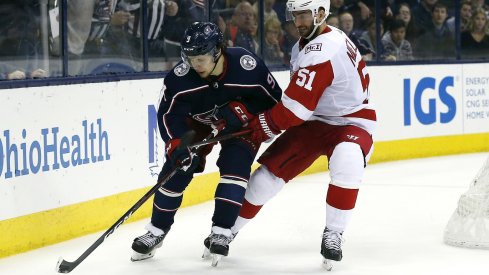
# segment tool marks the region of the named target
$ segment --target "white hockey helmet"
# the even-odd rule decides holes
[[[315,28],[307,38],[308,40],[314,34],[318,26],[322,24],[326,19],[330,12],[330,0],[288,0],[286,4],[286,21],[294,20],[294,16],[293,16],[292,12],[297,11],[310,10],[314,19],[314,24]],[[323,8],[326,16],[320,21],[318,22],[317,18],[320,8]]]
[[[325,10],[325,14],[329,16],[330,6],[330,0],[288,0],[286,4],[287,20],[293,20],[293,17],[292,13],[293,11],[297,11],[310,10],[312,13],[312,15],[315,19],[321,7]]]

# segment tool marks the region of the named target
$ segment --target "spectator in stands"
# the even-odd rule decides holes
[[[287,0],[275,0],[275,2],[273,6],[273,9],[277,15],[278,18],[282,23],[286,22],[286,4]]]
[[[489,10],[489,6],[486,0],[471,0],[472,2],[472,10],[474,10],[474,11],[479,9],[483,9],[484,11],[488,12]],[[486,14],[487,17],[487,12]]]
[[[425,30],[432,29],[432,11],[434,7],[438,0],[420,0],[420,2],[412,8],[412,16],[417,27],[421,29],[421,30]]]
[[[412,47],[416,46],[415,45],[416,40],[420,33],[420,31],[414,21],[411,15],[411,10],[410,6],[406,3],[403,2],[398,5],[399,8],[397,13],[396,18],[404,21],[406,28],[406,34],[405,39],[409,41],[410,42]]]
[[[89,36],[90,32],[92,19],[94,12],[96,0],[79,1],[71,0],[67,0],[67,14],[68,54],[79,56],[84,52],[86,42]],[[51,47],[53,54],[60,55],[61,52],[59,42],[59,36],[56,36],[54,42]],[[59,21],[59,17],[55,18],[51,18],[51,20]],[[59,26],[51,26],[55,28]],[[57,5],[55,8],[59,8]]]
[[[94,11],[92,15],[92,22],[88,39],[87,40],[85,46],[84,54],[92,57],[123,56],[133,56],[134,48],[132,41],[125,31],[124,27],[130,20],[134,21],[134,16],[127,10],[120,7],[116,8],[118,4],[125,4],[124,0],[116,1],[118,0],[110,1],[103,0],[95,2]],[[103,10],[105,14],[102,13]]]
[[[448,12],[447,8],[444,4],[438,3],[433,7],[431,28],[421,36],[419,38],[416,44],[415,51],[415,56],[425,59],[447,58],[451,58],[455,57],[455,46],[454,41],[446,23]]]
[[[433,9],[432,16],[432,25],[431,30],[433,30],[436,36],[440,37],[446,35],[449,31],[446,21],[448,16],[448,11],[447,7],[443,4],[439,3],[435,4],[435,5]]]
[[[472,15],[467,25],[467,30],[461,33],[461,41],[462,53],[463,57],[467,57],[478,58],[482,57],[489,58],[489,21],[486,15],[486,11],[480,8],[479,7]]]
[[[406,33],[406,27],[404,21],[400,19],[396,19],[390,24],[389,31],[382,37],[382,43],[388,60],[400,61],[413,59],[413,53],[412,48],[410,42],[405,39]]]
[[[370,18],[367,23],[367,30],[363,32],[359,38],[362,44],[364,44],[367,48],[371,49],[371,53],[363,55],[364,60],[369,61],[376,60],[378,55],[380,55],[380,60],[386,60],[390,61],[395,59],[393,56],[385,56],[385,52],[384,47],[382,43],[379,45],[380,49],[377,49],[377,43],[376,36],[377,38],[376,26],[376,22],[375,18]],[[380,37],[382,37],[384,32],[383,25],[381,22],[380,27]]]
[[[339,15],[339,27],[347,36],[354,35],[354,19],[351,13],[347,12],[343,12],[343,13]]]
[[[211,11],[210,17],[212,21],[217,24],[222,31],[226,30],[225,22],[226,10],[228,8],[234,7],[239,1],[235,0],[170,0],[175,2],[178,6],[178,13],[174,16],[167,15],[164,25],[169,27],[163,27],[163,33],[166,57],[173,62],[178,62],[180,59],[180,42],[181,36],[186,28],[196,21],[207,21],[208,13],[210,7]]]
[[[360,52],[361,55],[364,56],[372,53],[372,49],[362,43],[363,42],[359,40],[359,35],[353,30],[354,24],[354,20],[352,15],[348,12],[343,12],[343,13],[339,15],[339,24],[340,28],[350,39],[358,48]]]
[[[373,11],[375,11],[375,1],[377,0],[357,0],[357,5],[360,10],[360,15],[362,20],[365,21],[369,19],[373,15]],[[391,6],[391,4],[392,0],[380,0],[381,10],[381,17],[384,18],[392,18],[393,16],[393,12]]]
[[[375,5],[375,0],[333,0],[337,1],[334,5],[334,10],[338,13],[336,14],[341,14],[345,12],[349,12],[354,18],[355,24],[354,28],[362,31],[366,30],[366,26],[367,22],[370,18],[374,17]],[[390,0],[381,0],[381,18],[391,18],[393,15],[390,5]]]
[[[263,21],[265,22],[271,18],[275,18],[275,19],[279,20],[278,16],[276,12],[273,8],[274,4],[275,4],[275,0],[264,0],[264,17]],[[260,14],[259,13],[259,1],[258,1],[253,4],[253,7],[256,15]]]
[[[295,44],[300,38],[299,34],[295,25],[293,21],[286,21],[282,24],[284,32],[284,33],[282,41],[282,47],[284,54],[284,63],[285,65],[289,65],[291,54],[292,49]]]
[[[172,23],[172,17],[174,17],[178,14],[179,7],[176,1],[171,0],[161,1],[156,0],[152,1],[148,1],[147,12],[148,50],[149,55],[154,57],[166,55],[162,30],[167,27]],[[118,5],[118,10],[129,14],[128,19],[123,26],[123,28],[128,36],[135,52],[135,56],[142,56],[142,48],[141,37],[143,21],[141,15],[141,8],[139,0],[121,0]],[[117,43],[118,39],[113,42]]]
[[[226,1],[214,0],[191,0],[191,4],[189,10],[190,15],[191,13],[191,17],[197,21],[205,21],[206,19],[206,14],[209,8],[212,10],[221,10],[225,8],[226,7],[225,2]],[[216,21],[220,20],[216,18],[215,21]]]
[[[180,59],[180,39],[186,28],[194,22],[202,20],[202,16],[206,17],[206,10],[201,8],[202,3],[197,3],[200,1],[194,0],[171,0],[178,4],[178,11],[176,15],[172,17],[168,17],[168,22],[164,24],[168,26],[163,28],[163,33],[165,49],[165,52],[168,59],[174,62],[178,62]],[[215,4],[217,9],[223,5],[223,4],[219,2]],[[207,2],[213,2],[211,0]]]
[[[40,61],[48,56],[42,56],[40,17],[40,5],[39,1],[31,0],[2,0],[0,7],[0,62],[0,79],[18,79],[46,77],[48,68],[43,68]]]
[[[344,0],[331,0],[330,3],[330,13],[337,16],[341,13],[346,11],[347,9],[345,6]]]
[[[264,26],[265,40],[263,52],[264,56],[264,60],[265,60],[267,64],[283,64],[284,54],[280,46],[280,42],[282,38],[282,34],[281,23],[277,18],[271,17],[265,21]]]
[[[339,20],[338,16],[334,14],[330,14],[327,18],[326,21],[328,25],[333,26],[337,28],[340,28],[339,24]]]
[[[99,4],[97,0],[87,0],[83,1],[67,0],[67,24],[68,60],[69,60],[68,67],[68,74],[72,76],[85,73],[84,68],[84,64],[81,59],[85,51],[86,44],[90,35],[92,24],[92,19],[97,5],[101,5],[105,3]],[[51,54],[57,56],[61,55],[61,43],[60,36],[57,35],[52,37],[50,45]],[[51,22],[57,22],[59,19],[59,15],[55,18],[51,18]],[[52,25],[51,28],[59,28],[59,22],[58,25]],[[59,7],[55,5],[54,9],[58,9],[59,13]],[[58,6],[60,1],[55,1]],[[55,16],[52,12],[51,16]]]
[[[471,2],[468,0],[464,1],[460,4],[460,32],[464,32],[466,30],[467,26],[472,14],[472,9]],[[456,32],[455,31],[455,16],[453,16],[447,20],[447,25],[451,34],[452,34],[452,37],[455,37]]]
[[[254,53],[258,53],[258,44],[254,36],[256,34],[257,26],[257,19],[252,5],[247,1],[241,1],[236,7],[232,19],[232,24],[228,27],[229,31],[229,36],[234,46],[242,47]]]

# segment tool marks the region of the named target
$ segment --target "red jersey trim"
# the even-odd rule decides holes
[[[364,119],[375,121],[376,121],[376,111],[371,109],[363,109],[356,112],[342,116],[343,117],[361,118]]]
[[[300,49],[301,49],[311,41],[309,40],[308,40],[302,37],[300,37],[299,42]],[[326,27],[319,35],[330,32],[331,31],[333,30],[327,25],[326,26]]]
[[[282,102],[279,102],[269,111],[268,116],[270,118],[274,128],[278,130],[285,130],[293,126],[299,125],[303,123],[305,121],[298,117],[291,111],[284,106]]]
[[[326,62],[298,69],[293,75],[285,93],[288,97],[298,102],[309,110],[315,110],[320,98],[325,91],[327,87],[331,86],[334,78],[334,74],[331,62],[327,60]]]

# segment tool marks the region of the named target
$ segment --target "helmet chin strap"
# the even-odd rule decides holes
[[[219,49],[219,54],[217,58],[215,58],[214,62],[215,64],[213,68],[209,74],[209,76],[212,75],[212,74],[214,71],[218,63],[218,62],[222,55],[220,52],[220,51]]]
[[[310,34],[306,37],[304,38],[308,40],[309,40],[313,37],[316,32],[318,28],[326,19],[326,17],[323,18],[320,22],[316,24],[317,14],[314,18],[314,27]]]
[[[319,25],[315,25],[315,26],[311,32],[306,38],[305,36],[305,39],[310,40],[310,39],[315,33]]]

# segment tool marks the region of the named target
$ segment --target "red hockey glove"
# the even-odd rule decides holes
[[[178,166],[179,172],[187,173],[191,173],[197,168],[200,161],[200,158],[185,145],[180,145],[181,141],[180,139],[172,139],[167,142],[166,146],[166,152],[167,158],[171,163],[173,168],[174,167]]]
[[[218,109],[217,113],[215,115],[216,121],[212,124],[224,124],[224,128],[221,132],[221,134],[226,134],[230,133],[235,132],[243,127],[247,125],[248,121],[250,121],[255,115],[249,112],[244,104],[240,102],[235,101],[231,101],[226,105]]]
[[[268,114],[268,112],[264,112],[255,117],[251,121],[250,120],[246,129],[251,129],[252,131],[250,135],[250,139],[254,142],[259,143],[270,140],[276,135],[277,135],[281,132],[279,128],[275,125]]]

